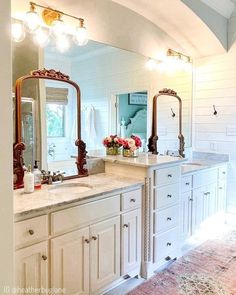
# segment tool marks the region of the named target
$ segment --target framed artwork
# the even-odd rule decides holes
[[[143,93],[139,92],[141,93],[129,93],[128,98],[128,104],[131,105],[139,105],[146,106],[147,104],[147,93]]]

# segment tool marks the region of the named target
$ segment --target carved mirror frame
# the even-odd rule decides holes
[[[77,128],[78,132],[78,138],[75,142],[75,144],[78,148],[78,155],[76,159],[76,162],[78,173],[77,175],[68,176],[64,179],[69,179],[88,176],[88,170],[84,166],[86,163],[86,145],[81,139],[81,102],[80,89],[77,83],[71,80],[69,76],[53,69],[48,70],[44,69],[42,70],[35,70],[30,72],[30,74],[21,77],[16,80],[15,93],[16,104],[15,123],[15,142],[13,145],[13,163],[14,185],[14,189],[21,188],[23,187],[23,179],[24,175],[23,164],[23,152],[25,149],[25,145],[22,141],[22,126],[21,128],[22,113],[21,115],[22,109],[21,105],[22,99],[22,85],[25,80],[33,79],[37,79],[54,80],[63,82],[67,83],[71,85],[76,89],[77,97],[77,120],[78,124]]]
[[[184,147],[185,143],[184,141],[184,137],[182,133],[182,101],[181,99],[174,90],[165,88],[161,90],[160,90],[158,94],[156,94],[153,98],[153,106],[152,127],[152,131],[148,144],[148,150],[154,154],[158,154],[157,147],[158,136],[157,133],[157,101],[158,97],[165,95],[166,96],[170,96],[174,97],[178,100],[179,104],[179,132],[178,136],[179,142],[179,154],[181,157],[185,157],[184,152]]]

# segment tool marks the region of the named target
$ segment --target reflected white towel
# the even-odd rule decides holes
[[[90,106],[87,111],[86,126],[87,136],[86,136],[89,140],[93,142],[95,141],[97,136],[96,132],[95,121],[95,108],[92,106]]]

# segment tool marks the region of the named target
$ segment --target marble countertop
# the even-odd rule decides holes
[[[212,168],[219,165],[228,163],[228,161],[219,159],[209,159],[195,158],[191,158],[193,159],[188,159],[188,161],[187,162],[182,164],[181,166],[181,170],[182,174],[185,174],[197,172],[208,168]]]
[[[182,163],[182,162],[186,161],[186,159],[178,157],[169,156],[155,155],[148,153],[141,153],[137,158],[133,158],[123,157],[122,155],[114,156],[99,156],[106,162],[110,162],[120,164],[136,166],[141,167],[145,167],[158,166],[168,164]]]
[[[61,207],[82,201],[87,201],[92,198],[98,197],[102,197],[107,194],[116,194],[117,191],[123,190],[142,185],[143,184],[143,180],[121,177],[104,173],[100,173],[83,178],[78,178],[66,181],[61,184],[49,185],[43,185],[41,189],[29,194],[24,193],[23,189],[15,190],[14,193],[14,212],[15,220],[18,219],[29,216],[43,214],[51,210],[55,210]]]

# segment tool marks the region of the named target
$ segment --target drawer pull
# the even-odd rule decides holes
[[[92,236],[93,241],[94,240],[97,240],[97,237],[96,236]]]
[[[171,246],[172,244],[169,242],[167,242],[167,246]]]
[[[190,184],[190,182],[186,182],[185,185],[189,186]]]
[[[225,175],[227,173],[224,171],[221,173]]]
[[[132,198],[131,197],[130,202],[136,202],[136,199]]]
[[[47,260],[47,256],[46,255],[42,255],[42,258],[45,262]]]
[[[89,239],[85,239],[85,241],[84,239],[85,243],[89,244],[90,243]]]
[[[171,221],[173,219],[171,217],[167,217],[167,221]]]
[[[222,188],[224,187],[219,187],[220,190],[224,189]]]
[[[172,178],[172,174],[168,174],[168,177],[171,178]]]
[[[193,198],[190,198],[189,201],[193,201]]]
[[[172,196],[173,195],[169,194],[168,193],[167,198],[172,198]]]
[[[30,235],[34,235],[34,230],[30,229],[29,232]]]
[[[171,258],[172,257],[168,256],[164,259],[167,261],[171,260]]]
[[[128,224],[124,224],[123,227],[128,228]]]

